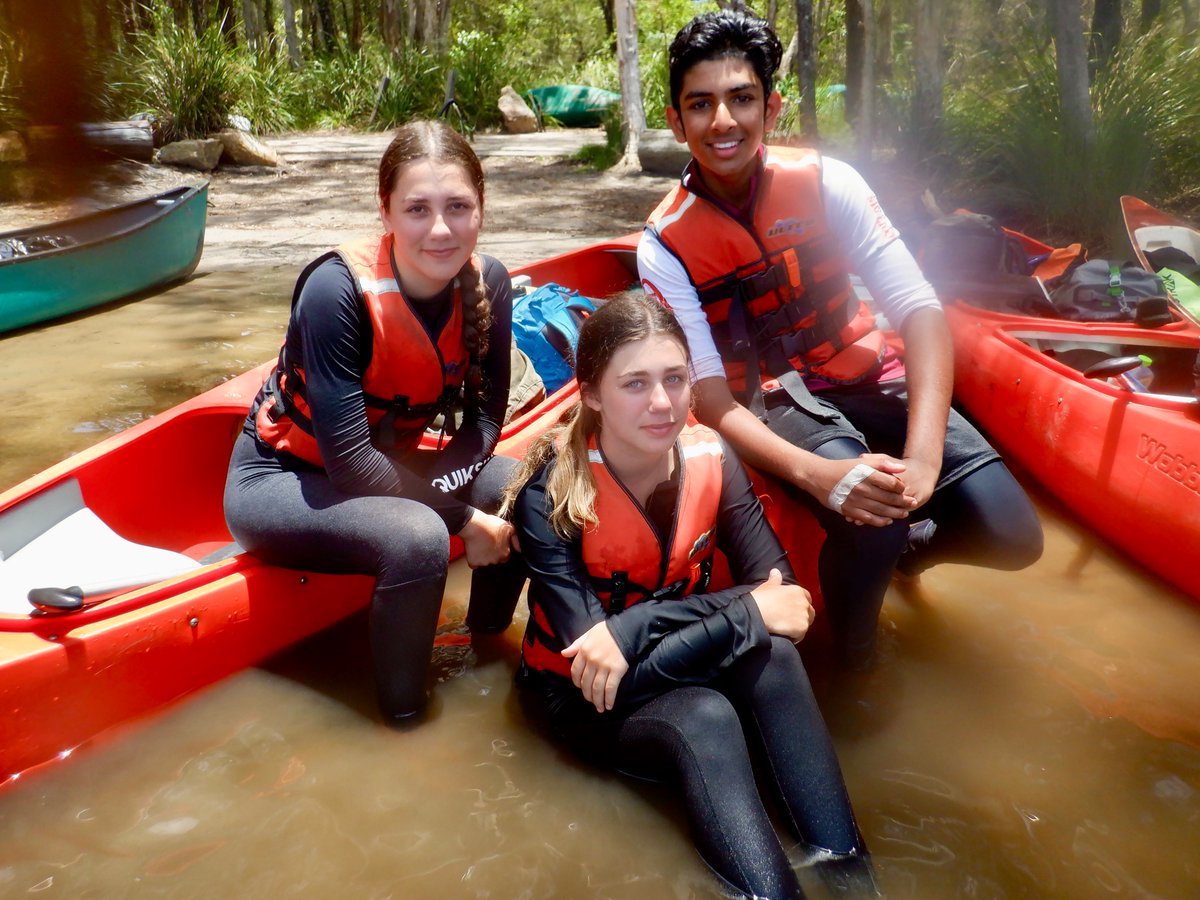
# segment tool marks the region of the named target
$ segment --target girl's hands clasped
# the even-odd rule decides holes
[[[786,637],[794,642],[802,640],[816,616],[809,591],[798,585],[785,584],[779,569],[771,569],[767,581],[750,591],[750,595],[757,604],[765,625],[770,633]]]

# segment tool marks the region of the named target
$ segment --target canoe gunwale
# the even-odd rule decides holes
[[[66,247],[55,247],[29,254],[0,260],[0,269],[24,263],[61,258],[69,254],[89,251],[126,238],[156,225],[168,216],[199,200],[206,201],[209,182],[198,185],[178,187],[149,197],[64,220],[0,233],[0,240],[35,236],[49,231],[69,232],[71,228],[85,222],[90,223],[116,217],[140,207],[155,207],[164,199],[179,197],[168,206],[159,206],[145,217],[120,230],[95,239],[83,241]],[[202,252],[203,242],[201,238],[196,254],[187,271],[175,277],[184,277],[194,271]]]

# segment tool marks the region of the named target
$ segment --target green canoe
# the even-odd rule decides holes
[[[557,85],[530,89],[527,93],[540,117],[553,117],[566,127],[595,127],[601,124],[608,109],[620,100],[620,94],[611,91],[580,85]]]
[[[0,233],[0,333],[87,309],[186,277],[195,269],[202,252],[207,209],[207,182],[198,186],[181,187],[128,204],[50,224]]]

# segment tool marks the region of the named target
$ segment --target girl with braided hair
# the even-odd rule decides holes
[[[274,564],[317,571],[373,575],[376,579],[369,612],[370,641],[380,706],[386,720],[401,720],[421,711],[426,698],[425,681],[447,572],[450,535],[459,535],[474,573],[467,622],[473,631],[496,632],[508,627],[524,578],[523,565],[511,554],[513,528],[494,514],[513,461],[493,455],[505,413],[510,372],[511,298],[509,274],[499,261],[474,253],[482,221],[485,179],[478,159],[463,137],[439,122],[412,122],[400,128],[384,154],[379,167],[378,198],[383,233],[344,245],[309,264],[298,278],[280,360],[255,401],[233,452],[225,494],[225,513],[232,534],[246,550]],[[440,416],[444,426],[438,452],[417,450],[422,433]]]

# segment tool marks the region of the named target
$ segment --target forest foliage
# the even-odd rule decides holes
[[[1198,0],[1076,0],[1087,45],[1091,130],[1083,134],[1063,116],[1065,90],[1056,63],[1052,13],[1068,0],[760,0],[745,5],[738,0],[659,0],[636,4],[643,103],[649,127],[665,126],[667,44],[678,28],[698,11],[742,4],[772,21],[785,45],[797,34],[798,10],[813,22],[817,124],[802,128],[800,65],[782,74],[779,86],[786,102],[777,139],[813,142],[847,156],[898,153],[939,188],[1033,223],[1097,231],[1097,214],[1123,192],[1194,206],[1200,204]],[[577,83],[619,90],[612,0],[38,0],[0,0],[0,131],[30,125],[55,114],[100,119],[153,115],[163,140],[205,134],[225,125],[230,115],[245,116],[259,132],[341,127],[386,129],[414,117],[438,114],[449,70],[457,71],[457,100],[476,129],[498,126],[497,96],[506,83],[521,92],[546,84]],[[933,50],[938,105],[918,115],[920,88],[929,94],[930,70],[920,68],[920,22],[937,22]],[[55,94],[38,71],[76,76],[76,95]],[[23,19],[55,23],[42,43],[20,34]],[[870,39],[864,44],[863,18],[870,21]]]

